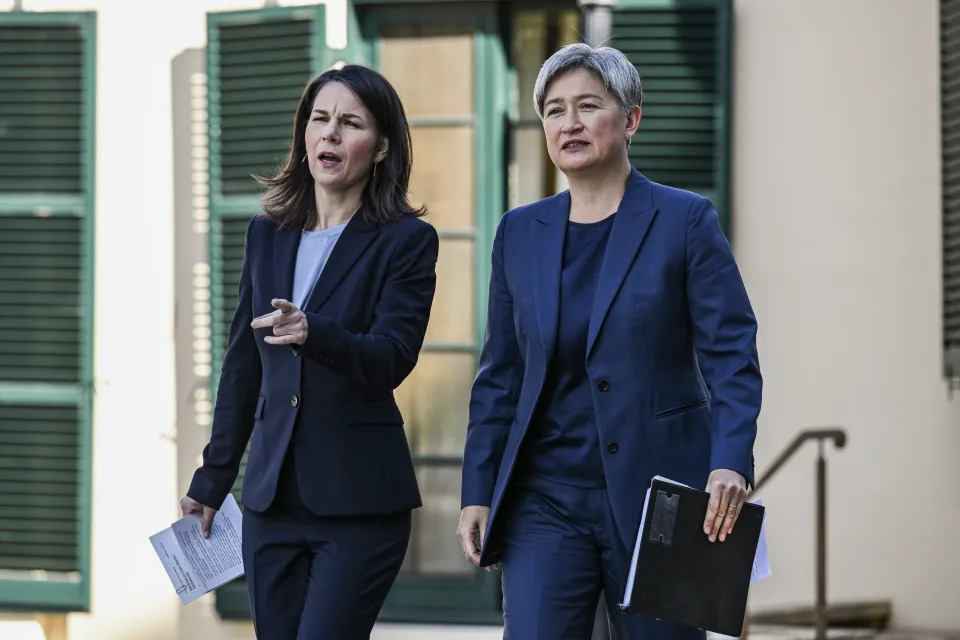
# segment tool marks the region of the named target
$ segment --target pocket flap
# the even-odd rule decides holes
[[[688,402],[668,409],[657,412],[653,415],[655,419],[659,419],[673,416],[700,408],[708,404],[708,399],[704,398],[692,402]]]

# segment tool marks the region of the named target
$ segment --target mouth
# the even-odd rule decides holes
[[[569,140],[562,144],[561,150],[568,151],[579,151],[589,144],[585,141],[577,139]]]
[[[321,152],[317,157],[318,161],[324,166],[334,166],[342,162],[342,158],[338,155],[334,153],[330,152]]]

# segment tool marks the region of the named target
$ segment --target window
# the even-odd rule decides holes
[[[429,205],[427,220],[437,228],[440,239],[437,290],[425,342],[417,367],[397,391],[425,505],[414,512],[413,534],[402,570],[380,616],[382,620],[478,623],[501,621],[498,575],[477,570],[464,561],[455,533],[459,514],[461,461],[469,400],[482,334],[492,235],[505,204],[503,150],[506,91],[505,59],[493,4],[405,6],[401,12],[388,7],[370,8],[360,16],[365,40],[370,43],[371,63],[390,80],[403,102],[410,123],[414,149],[411,200]]]
[[[611,45],[623,51],[639,71],[644,87],[643,119],[630,151],[631,163],[650,180],[674,187],[691,190],[711,199],[728,234],[730,215],[730,148],[731,96],[730,85],[731,13],[730,0],[690,0],[681,4],[647,0],[619,0],[614,12]]]
[[[944,375],[952,381],[960,380],[960,2],[940,1],[941,36],[941,97],[942,161],[943,307]]]
[[[215,393],[234,311],[243,257],[245,232],[250,219],[260,212],[261,185],[250,176],[270,174],[283,162],[290,147],[293,117],[305,83],[336,60],[325,44],[325,7],[317,6],[216,13],[208,14],[207,74],[209,161],[209,184],[212,341],[212,388]],[[224,618],[250,618],[245,581],[240,579],[217,590],[217,609]],[[246,460],[245,456],[233,492],[239,502]]]
[[[84,611],[89,608],[92,361],[93,309],[94,62],[96,17],[93,13],[9,13],[0,13],[0,607]]]

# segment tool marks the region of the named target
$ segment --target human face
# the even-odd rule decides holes
[[[640,109],[635,107],[626,117],[621,114],[619,103],[594,74],[582,68],[576,68],[563,73],[552,80],[545,95],[543,125],[549,154],[553,162],[564,174],[614,168],[626,158],[627,137],[635,133],[640,117]]]
[[[311,114],[305,130],[305,147],[310,171],[318,187],[335,192],[344,192],[358,187],[362,189],[372,172],[374,161],[381,161],[386,153],[386,139],[380,139],[373,116],[349,87],[339,82],[330,82],[320,89],[314,101]]]

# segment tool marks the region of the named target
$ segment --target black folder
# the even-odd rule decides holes
[[[743,506],[733,531],[723,542],[710,542],[703,528],[709,497],[708,493],[655,476],[648,490],[628,580],[620,607],[624,612],[640,614],[734,637],[741,635],[751,577],[764,514],[764,506],[747,502]]]

